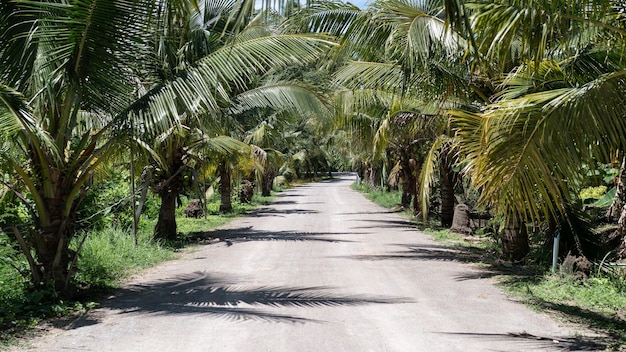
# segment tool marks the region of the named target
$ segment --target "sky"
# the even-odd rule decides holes
[[[352,3],[352,4],[357,6],[361,9],[365,9],[366,8],[368,3],[372,1],[373,0],[336,0],[339,1],[349,2]],[[260,8],[261,6],[261,0],[256,0],[256,8]],[[305,2],[305,0],[300,0],[300,1],[303,5]]]
[[[361,9],[365,9],[370,1],[371,0],[347,0],[354,5],[358,6]]]

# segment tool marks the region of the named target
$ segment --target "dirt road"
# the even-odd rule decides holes
[[[334,351],[547,351],[591,349],[576,342],[571,331],[509,299],[489,280],[489,274],[473,266],[455,261],[455,252],[435,243],[402,218],[371,203],[348,187],[355,178],[344,175],[334,180],[306,185],[282,192],[273,204],[214,233],[221,241],[201,245],[188,251],[179,259],[149,270],[94,310],[63,329],[53,329],[22,350],[51,351],[217,351]]]

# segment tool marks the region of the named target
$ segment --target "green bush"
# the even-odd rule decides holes
[[[159,243],[152,241],[145,235],[139,237],[137,247],[135,245],[133,236],[127,231],[114,228],[108,228],[87,234],[87,239],[82,247],[77,265],[78,271],[74,278],[78,285],[92,287],[113,287],[117,281],[133,271],[151,266],[159,262],[173,258],[173,250],[162,247]]]
[[[95,230],[101,230],[108,227],[131,228],[133,221],[133,208],[130,194],[131,190],[130,175],[128,170],[112,170],[106,181],[100,182],[89,191],[86,197],[81,203],[78,216],[78,227],[86,231]],[[148,191],[147,198],[142,210],[142,218],[154,218],[158,216],[160,201],[152,191]],[[140,187],[140,180],[136,180],[137,187]],[[135,202],[139,203],[139,196],[136,196]]]

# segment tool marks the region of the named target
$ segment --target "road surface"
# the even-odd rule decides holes
[[[332,180],[304,185],[280,193],[274,203],[211,234],[221,241],[210,241],[188,250],[178,259],[149,270],[136,278],[98,308],[62,328],[52,329],[18,351],[152,351],[213,351],[217,352],[268,351],[359,351],[535,351],[590,350],[595,348],[574,338],[574,332],[506,297],[481,268],[455,261],[455,252],[434,242],[403,218],[373,204],[349,187],[355,177],[344,175]]]

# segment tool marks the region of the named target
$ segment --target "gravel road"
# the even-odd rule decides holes
[[[40,337],[13,351],[149,351],[154,352],[177,351],[303,351],[548,351],[593,350],[592,339],[581,337],[574,332],[508,298],[494,285],[489,273],[475,266],[457,261],[455,252],[434,242],[403,218],[373,204],[349,187],[355,177],[344,175],[332,180],[300,186],[280,193],[274,203],[211,234],[218,239],[184,251],[180,258],[144,272],[95,309],[61,328],[52,328]]]

